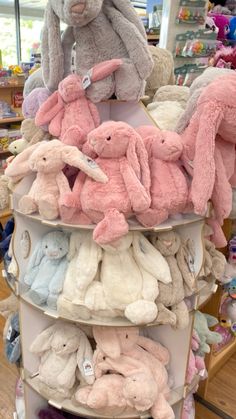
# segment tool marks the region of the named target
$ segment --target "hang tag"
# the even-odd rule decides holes
[[[7,278],[7,274],[5,270],[2,270],[2,276],[3,278]]]
[[[82,83],[83,89],[86,90],[91,84],[91,79],[89,74],[86,74],[83,78]]]
[[[89,360],[85,360],[83,363],[83,368],[85,376],[90,376],[94,375],[93,367],[91,362]]]
[[[206,373],[206,369],[203,369],[199,371],[199,376],[203,378],[204,377]]]
[[[12,336],[12,327],[10,324],[7,334],[7,340],[10,341]]]
[[[231,330],[234,334],[235,336],[236,334],[236,323],[233,323],[231,326]]]
[[[212,288],[212,292],[215,293],[216,293],[218,289],[218,285],[217,284],[213,284]]]

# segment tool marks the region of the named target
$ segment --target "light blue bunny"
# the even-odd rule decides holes
[[[67,260],[66,256],[69,249],[69,238],[67,234],[59,231],[54,231],[46,234],[37,245],[30,259],[25,276],[23,281],[29,291],[28,290],[28,295],[33,302],[38,305],[47,304],[49,308],[56,309],[57,307],[57,299],[62,290],[67,266]]]

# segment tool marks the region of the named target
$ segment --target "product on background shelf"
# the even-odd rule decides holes
[[[122,60],[119,59],[102,62],[91,69],[88,75],[83,78],[77,75],[70,75],[60,82],[58,87],[58,91],[54,92],[40,107],[36,115],[35,122],[37,126],[41,126],[49,124],[48,131],[54,136],[61,139],[64,144],[77,146],[80,150],[86,141],[88,133],[100,125],[100,118],[99,113],[96,107],[86,96],[86,89],[92,84],[107,77],[122,66]]]
[[[19,318],[19,313],[15,313],[8,318],[8,326],[5,343],[5,353],[7,358],[10,363],[18,363],[20,362],[21,354],[20,331]]]
[[[175,53],[176,57],[188,57],[192,58],[205,57],[212,55],[216,50],[217,46],[216,37],[216,33],[201,29],[195,32],[191,31],[184,33],[176,35],[176,44]]]
[[[88,2],[84,3],[82,11],[78,15],[72,11],[79,6],[68,0],[63,8],[62,2],[57,0],[49,0],[46,10],[42,40],[42,58],[43,78],[47,87],[52,91],[56,90],[64,74],[69,74],[71,66],[71,56],[70,52],[75,42],[76,58],[76,72],[82,76],[88,73],[92,63],[97,64],[109,58],[120,58],[125,60],[124,64],[117,72],[115,76],[110,76],[89,87],[88,96],[94,103],[109,98],[115,93],[117,98],[121,100],[137,100],[144,94],[145,81],[152,71],[153,62],[147,46],[145,30],[139,17],[130,2],[125,2],[118,0],[112,0],[108,5],[102,0],[97,1],[96,5]],[[61,40],[59,21],[67,23],[68,27],[64,33],[63,44]],[[93,34],[93,38],[87,39],[87,32]],[[82,37],[85,42],[78,42]],[[97,38],[97,30],[101,35]],[[53,38],[53,43],[47,42]],[[63,52],[66,47],[65,56]]]
[[[203,72],[207,67],[205,64],[186,64],[182,66],[175,69],[176,83],[179,86],[183,86],[190,87],[196,78],[198,78]]]
[[[24,176],[32,172],[37,172],[36,178],[28,194],[22,197],[19,202],[19,209],[26,214],[31,214],[39,211],[40,214],[47,219],[52,220],[57,218],[59,214],[59,206],[58,202],[59,198],[62,194],[70,191],[69,184],[62,170],[66,163],[79,168],[85,173],[101,182],[106,182],[107,178],[105,174],[93,160],[88,158],[75,147],[63,145],[60,141],[55,139],[49,142],[41,142],[27,148],[14,159],[5,171],[6,175],[13,179],[19,177]]]
[[[153,103],[155,102],[176,101],[180,104],[183,109],[185,109],[189,98],[189,94],[190,90],[187,86],[166,85],[168,86],[163,86],[160,88],[158,90],[155,94],[154,98],[153,99]]]
[[[176,20],[176,23],[183,24],[183,23],[188,24],[202,24],[204,23],[205,15],[205,4],[206,4],[205,0],[196,2],[192,2],[191,0],[187,1],[188,0],[180,0],[180,6]]]
[[[194,317],[194,329],[198,335],[200,341],[199,343],[199,347],[196,352],[199,356],[204,356],[205,354],[210,352],[210,344],[220,343],[222,341],[222,337],[219,333],[211,331],[209,328],[214,326],[218,323],[218,319],[208,314],[204,314],[199,311],[196,311]]]
[[[231,40],[236,41],[236,17],[234,17],[230,19],[229,26],[229,32],[227,36],[228,39]]]
[[[234,70],[236,70],[236,47],[224,47],[217,51],[211,61],[214,67],[223,68],[228,68]]]
[[[230,31],[229,25],[230,21],[229,18],[223,15],[211,13],[209,16],[214,20],[215,24],[218,28],[219,32],[218,30],[217,40],[222,41],[226,40]]]
[[[8,208],[9,206],[9,195],[8,184],[9,180],[7,176],[3,175],[1,175],[0,178],[0,209],[1,211]]]
[[[21,132],[20,130],[21,138],[17,139],[9,144],[8,149],[13,155],[16,155],[21,153],[24,149],[41,141],[50,139],[50,134],[46,133],[44,130],[39,127],[38,128],[35,124],[35,120],[33,119],[28,118],[23,121],[21,125]]]
[[[147,105],[147,109],[152,118],[154,119],[158,127],[162,130],[174,131],[177,123],[182,115],[184,111],[184,110],[179,102],[175,101],[166,101],[160,102],[156,101]]]

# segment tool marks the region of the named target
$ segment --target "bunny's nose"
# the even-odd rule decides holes
[[[75,5],[71,7],[71,12],[73,13],[82,14],[84,12],[85,6],[85,2],[81,2],[81,3]]]
[[[90,138],[90,144],[93,146],[97,145],[96,144],[96,139],[92,138],[91,140]]]

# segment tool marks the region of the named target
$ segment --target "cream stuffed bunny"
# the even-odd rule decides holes
[[[26,148],[32,145],[44,140],[48,140],[50,138],[50,134],[35,125],[35,120],[31,118],[28,118],[23,121],[21,125],[21,132],[22,138],[14,141],[9,145],[8,149],[12,154],[16,155],[20,153]]]
[[[157,308],[155,302],[159,292],[158,285],[159,281],[167,284],[171,282],[171,277],[169,268],[167,263],[161,255],[141,233],[137,232],[130,232],[120,240],[110,245],[103,245],[103,253],[100,276],[100,281],[94,281],[89,287],[85,297],[85,304],[91,311],[93,317],[104,318],[115,317],[125,315],[133,324],[146,324],[154,321],[157,315]]]
[[[181,244],[180,236],[174,231],[159,233],[158,236],[153,236],[152,242],[165,258],[169,266],[172,278],[172,282],[169,284],[164,284],[160,283],[159,288],[159,295],[156,300],[159,312],[157,318],[161,323],[174,325],[179,328],[186,328],[189,322],[189,314],[187,306],[184,300],[185,295],[184,288],[183,278],[177,263],[176,255],[180,248]],[[167,309],[171,306],[171,310]]]
[[[72,396],[74,387],[76,384],[76,376],[82,384],[93,384],[94,380],[92,357],[93,353],[91,346],[85,333],[77,327],[62,321],[58,321],[38,335],[31,345],[29,350],[40,357],[39,374],[39,390],[42,395],[48,399],[52,398],[59,401]],[[76,373],[79,368],[79,374]]]
[[[3,175],[1,176],[0,177],[0,210],[4,210],[4,209],[8,208],[9,204],[9,191],[8,186],[9,180],[7,176]]]

